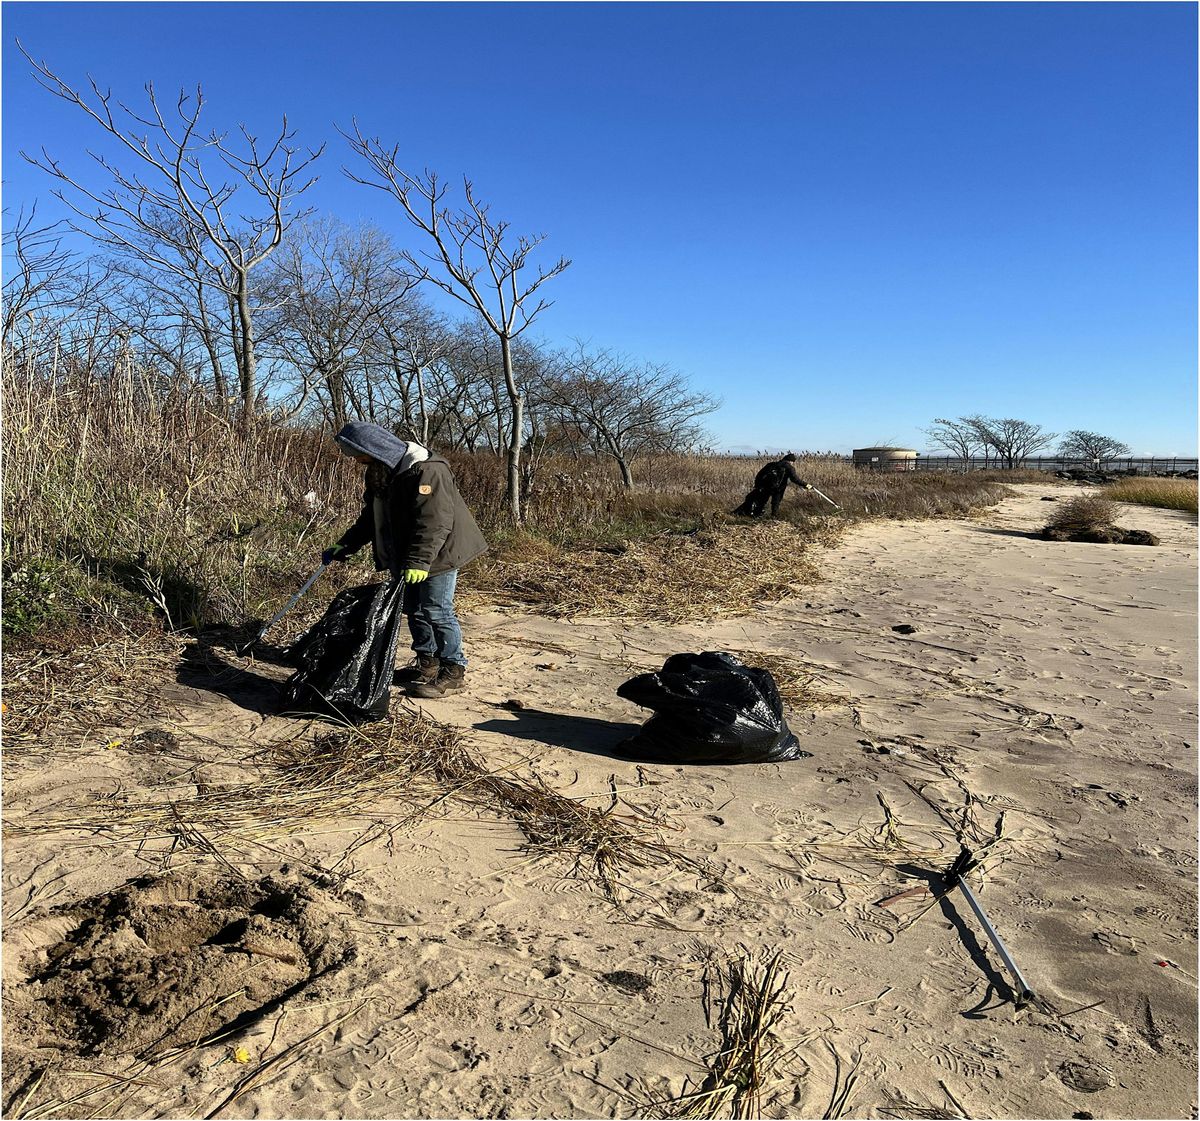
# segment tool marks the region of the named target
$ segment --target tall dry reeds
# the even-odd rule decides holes
[[[1198,507],[1198,481],[1189,479],[1128,478],[1109,485],[1104,491],[1107,498],[1120,502],[1162,508],[1180,510],[1196,514]]]
[[[135,608],[159,613],[173,627],[196,627],[263,617],[311,570],[321,549],[337,538],[358,511],[362,470],[340,455],[320,428],[261,420],[248,432],[199,386],[167,378],[117,352],[102,362],[60,358],[52,349],[26,362],[6,352],[2,376],[5,472],[4,563],[7,633],[30,633],[43,624]],[[727,515],[744,498],[762,461],[732,457],[664,456],[646,458],[634,465],[638,488],[629,492],[607,459],[560,456],[527,457],[525,525],[519,534],[507,523],[503,462],[496,456],[448,451],[460,488],[493,545],[478,587],[534,608],[581,604],[606,598],[613,579],[576,588],[578,570],[601,576],[612,568],[626,585],[646,567],[659,571],[697,533],[733,532],[740,524]],[[1002,497],[1003,486],[971,476],[927,473],[904,475],[863,474],[832,458],[815,457],[799,462],[799,471],[844,508],[841,518],[959,516]],[[831,509],[812,493],[792,491],[781,512],[795,532],[786,547],[833,537],[828,528]],[[791,586],[801,569],[764,554],[749,602]],[[643,557],[614,561],[594,550],[624,550],[630,542],[645,542]],[[362,562],[331,575],[331,584],[373,578]],[[726,535],[721,546],[740,555],[743,543]]]
[[[264,424],[248,435],[205,394],[176,382],[158,382],[148,370],[117,364],[103,378],[6,364],[3,369],[5,577],[12,580],[28,565],[64,564],[83,577],[82,584],[120,589],[158,607],[175,626],[195,626],[253,612],[262,589],[319,547],[355,491],[354,471],[313,430]]]

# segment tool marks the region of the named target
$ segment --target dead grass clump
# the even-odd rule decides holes
[[[781,698],[785,704],[799,708],[818,709],[839,706],[847,703],[847,697],[821,689],[822,681],[818,674],[809,666],[800,660],[787,656],[747,650],[732,650],[727,651],[748,666],[768,670],[774,679]]]
[[[1075,497],[1057,507],[1053,516],[1047,524],[1047,529],[1069,532],[1093,532],[1110,528],[1114,525],[1118,507],[1108,498],[1094,493]]]
[[[1187,511],[1196,514],[1198,507],[1198,486],[1196,480],[1181,479],[1129,478],[1109,485],[1105,490],[1105,497],[1116,501],[1154,507]]]
[[[164,681],[172,679],[180,651],[180,641],[153,625],[138,632],[115,624],[97,629],[76,628],[46,636],[44,642],[10,645],[3,655],[3,726],[6,757],[16,761],[67,744],[80,744],[101,728],[162,717],[167,710],[159,692]]]
[[[781,950],[754,956],[743,946],[741,956],[729,959],[719,973],[712,1002],[718,1005],[717,1016],[722,1039],[720,1050],[708,1062],[709,1073],[698,1087],[687,1088],[673,1101],[651,1103],[648,1115],[666,1118],[762,1118],[765,1096],[779,1084],[787,1066],[797,1056],[797,1044],[785,1042],[780,1037],[781,1023],[791,1008],[787,996],[789,976],[781,964]],[[713,1008],[707,1010],[711,1020]]]
[[[544,539],[521,536],[471,572],[465,598],[473,606],[532,607],[555,616],[587,615],[677,622],[748,613],[761,603],[785,599],[819,578],[819,572],[807,554],[805,537],[788,523],[775,521],[749,526],[734,526],[723,521],[713,521],[690,533],[670,533],[611,549],[576,549],[557,547]]]

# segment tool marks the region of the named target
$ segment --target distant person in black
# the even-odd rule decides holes
[[[759,470],[755,478],[754,487],[741,506],[736,509],[734,514],[756,517],[762,514],[769,499],[772,517],[777,517],[779,509],[789,482],[809,491],[814,488],[799,477],[793,465],[797,457],[792,453],[788,453],[779,460],[769,463]]]

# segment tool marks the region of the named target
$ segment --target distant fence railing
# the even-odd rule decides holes
[[[1177,474],[1199,470],[1200,462],[1197,458],[1159,457],[1134,457],[1102,460],[1098,467],[1094,462],[1060,457],[1030,457],[1019,464],[1020,469],[1050,472],[1077,470],[1098,471],[1102,473]],[[915,461],[915,470],[960,471],[964,470],[964,460],[960,457],[919,456]],[[966,470],[1003,470],[1006,466],[994,458],[974,457],[966,461]]]

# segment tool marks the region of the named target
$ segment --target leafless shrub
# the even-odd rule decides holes
[[[1118,509],[1114,502],[1101,495],[1090,494],[1077,496],[1063,503],[1055,510],[1054,515],[1047,525],[1051,529],[1074,532],[1095,531],[1106,529],[1114,525]]]

